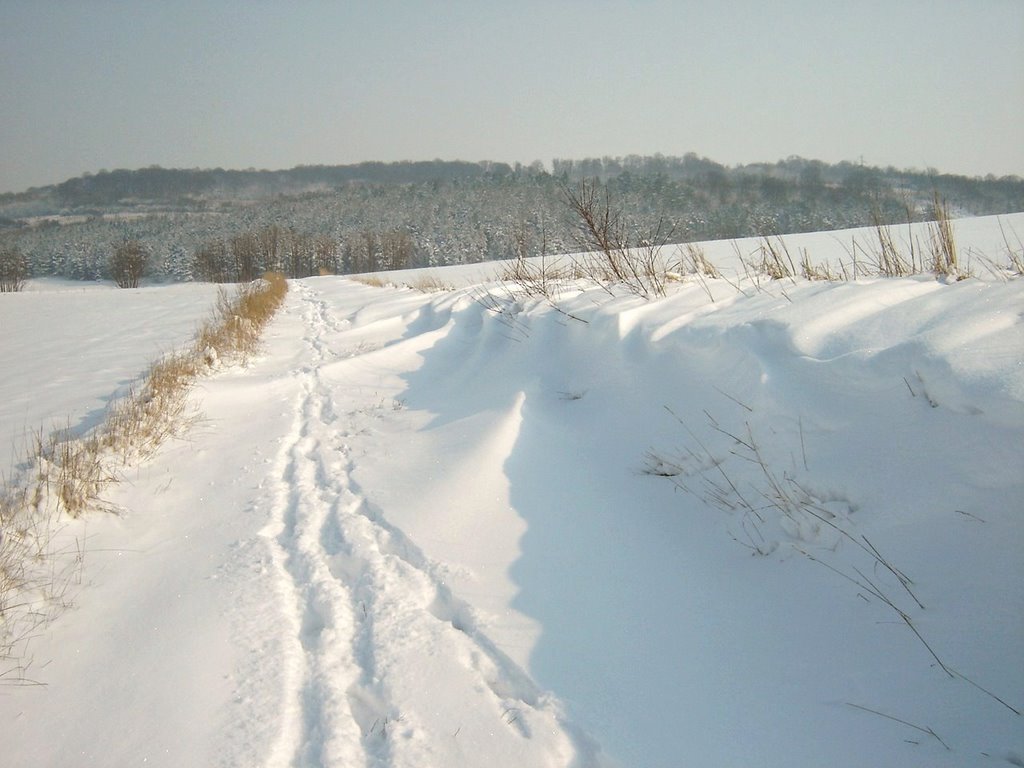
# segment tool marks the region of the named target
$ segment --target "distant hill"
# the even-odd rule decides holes
[[[352,165],[326,166],[300,166],[286,170],[167,169],[156,166],[135,170],[102,171],[73,178],[59,184],[36,188],[23,193],[0,195],[0,207],[35,202],[66,208],[101,207],[150,203],[188,207],[203,201],[263,199],[280,195],[294,195],[339,188],[353,184],[403,184],[478,178],[486,174],[509,174],[513,169],[504,163],[448,161],[435,160],[415,162],[368,162]]]
[[[544,172],[536,163],[527,169],[518,164],[434,160],[430,161],[374,162],[335,166],[311,165],[282,170],[167,169],[155,166],[134,170],[102,171],[20,193],[0,194],[0,216],[36,202],[35,216],[90,207],[117,207],[160,204],[188,209],[200,202],[254,200],[322,192],[359,184],[388,185],[514,177],[527,170],[531,173]],[[833,164],[793,157],[773,163],[758,163],[729,167],[691,153],[683,157],[637,156],[553,160],[552,176],[569,180],[596,178],[606,181],[623,176],[661,176],[670,181],[698,184],[713,192],[729,186],[760,186],[765,198],[786,197],[792,193],[831,185],[855,194],[903,189],[928,198],[936,191],[950,202],[972,213],[983,214],[1019,210],[1024,204],[1024,180],[1016,176],[978,178],[944,174],[934,171],[884,169],[845,162]]]

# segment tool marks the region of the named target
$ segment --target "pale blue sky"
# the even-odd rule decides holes
[[[522,161],[611,155],[696,152],[726,164],[776,160],[790,155],[971,174],[1024,175],[1024,0],[973,0],[585,1],[347,2],[175,0],[0,0],[0,191],[18,191],[106,168],[171,167],[277,168],[374,160],[443,159]]]

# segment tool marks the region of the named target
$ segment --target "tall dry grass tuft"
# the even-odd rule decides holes
[[[930,247],[932,260],[931,269],[937,276],[950,278],[958,280],[969,277],[969,271],[962,268],[959,260],[959,256],[947,203],[935,193],[933,201],[935,219],[930,229]]]
[[[257,350],[262,331],[282,303],[288,288],[284,276],[270,273],[262,279],[239,288],[233,297],[222,290],[213,312],[188,348],[157,360],[129,395],[112,405],[101,424],[86,435],[76,435],[69,427],[47,436],[41,431],[35,433],[13,476],[0,482],[0,683],[33,683],[27,646],[33,635],[65,606],[67,592],[84,558],[84,549],[77,540],[58,548],[55,544],[63,520],[103,506],[102,495],[126,467],[153,454],[169,438],[181,435],[192,424],[187,395],[196,378],[224,361],[245,360]]]
[[[801,251],[800,271],[803,278],[807,280],[836,282],[846,278],[841,275],[836,273],[834,269],[827,263],[814,264],[806,248]]]
[[[348,275],[346,278],[370,287],[383,288],[387,286],[387,284],[382,278],[371,275],[364,274],[360,275]]]
[[[193,350],[204,363],[224,357],[235,357],[244,361],[257,350],[262,330],[272,317],[281,303],[287,290],[287,282],[284,276],[278,273],[269,273],[261,279],[239,287],[233,297],[222,288],[219,292],[213,315],[200,330]]]
[[[712,279],[720,279],[722,276],[720,271],[713,263],[709,261],[704,250],[699,244],[691,243],[684,244],[685,255],[682,259],[681,264],[683,271],[688,271],[693,274]]]
[[[1010,273],[1016,276],[1024,276],[1024,243],[1016,232],[1011,228],[1016,241],[1016,247],[1010,240],[1004,227],[1002,220],[1000,218],[999,223],[1000,230],[1004,243],[1007,257],[1006,268]]]
[[[780,280],[794,277],[798,273],[787,245],[781,236],[776,236],[774,241],[768,235],[762,236],[759,251],[761,259],[759,263],[751,264],[754,268],[767,275],[773,280]]]
[[[890,226],[882,222],[876,213],[875,228],[879,249],[875,257],[875,267],[878,274],[884,277],[905,277],[919,272],[914,263],[913,254],[909,261],[895,245]]]

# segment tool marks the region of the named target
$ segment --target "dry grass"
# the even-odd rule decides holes
[[[584,277],[578,270],[578,264],[574,262],[567,268],[557,259],[543,255],[532,260],[521,256],[507,263],[498,278],[498,284],[505,295],[505,299],[496,299],[491,291],[489,299],[480,295],[475,296],[476,301],[489,310],[507,318],[509,312],[518,313],[519,300],[526,298],[538,299],[567,318],[587,324],[588,321],[562,307],[558,300],[562,293],[572,288],[575,281]]]
[[[859,588],[863,594],[871,595],[898,616],[924,646],[934,661],[949,675],[954,676],[919,631],[910,612],[925,609],[913,590],[913,581],[882,554],[866,536],[848,531],[846,519],[851,508],[848,502],[823,498],[795,478],[795,471],[779,471],[771,466],[748,421],[742,431],[730,432],[709,416],[711,431],[727,439],[728,447],[724,453],[713,454],[684,421],[673,413],[695,444],[679,457],[666,457],[653,451],[646,456],[648,474],[670,478],[677,488],[694,496],[708,506],[719,510],[738,521],[738,531],[730,535],[757,555],[771,555],[786,538],[794,551],[823,566]],[[834,551],[844,541],[853,546],[866,566],[842,570],[826,562],[825,552]],[[879,575],[886,571],[914,605],[901,608],[895,596],[883,590]],[[805,472],[808,461],[801,425],[800,452]],[[729,462],[729,456],[738,459],[739,470]],[[749,406],[736,402],[748,411]]]
[[[678,261],[678,272],[670,272],[666,275],[669,280],[683,282],[688,275],[693,276],[700,285],[712,303],[715,303],[715,295],[708,281],[724,279],[721,271],[708,259],[702,246],[695,243],[685,243]]]
[[[351,275],[347,278],[371,287],[381,288],[386,287],[387,283],[381,278],[369,275]]]
[[[751,265],[774,280],[793,278],[797,271],[787,245],[781,236],[776,236],[773,241],[771,237],[763,236],[759,248],[760,262]]]
[[[877,209],[873,211],[874,227],[878,243],[877,251],[869,256],[869,261],[878,275],[884,277],[903,277],[918,274],[922,271],[917,262],[912,248],[909,260],[897,246],[892,234],[891,226],[884,222],[880,213]]]
[[[0,610],[0,684],[34,684],[29,644],[40,629],[68,605],[67,596],[79,573],[84,554],[77,541],[68,550],[58,551],[55,544],[60,523],[50,507],[49,514],[24,514],[23,510],[32,505],[34,489],[4,487],[0,492]]]
[[[515,284],[517,291],[534,298],[542,298],[550,302],[573,281],[573,272],[564,268],[558,260],[544,256],[533,260],[521,257],[506,263],[499,276],[500,281],[507,284]]]
[[[423,293],[431,293],[448,292],[454,290],[454,286],[430,275],[424,275],[409,283],[407,283],[408,287]]]
[[[610,292],[613,286],[620,285],[635,295],[648,298],[665,296],[668,279],[668,270],[661,257],[661,250],[671,239],[671,231],[663,220],[649,233],[631,232],[622,211],[612,205],[610,194],[606,188],[600,194],[597,182],[582,181],[577,189],[566,187],[563,192],[569,207],[578,218],[580,225],[580,244],[585,253],[575,265],[582,275]]]
[[[187,349],[164,357],[153,364],[137,388],[110,408],[102,424],[86,435],[76,436],[70,428],[50,434],[35,433],[13,476],[0,484],[0,683],[32,683],[27,645],[34,634],[65,606],[67,590],[77,575],[85,550],[77,540],[60,550],[54,544],[63,520],[103,507],[102,494],[128,466],[153,454],[168,438],[181,435],[194,421],[188,410],[188,391],[197,377],[226,360],[245,360],[258,349],[260,334],[284,299],[288,284],[282,275],[273,274],[239,288],[234,297],[221,290],[213,312]]]
[[[947,204],[936,194],[934,198],[934,206],[935,220],[930,228],[931,272],[938,276],[960,280],[970,276],[969,271],[961,265]]]
[[[843,275],[837,273],[833,267],[827,263],[813,264],[808,251],[803,248],[800,264],[800,271],[803,278],[807,280],[836,282],[847,278]]]
[[[704,251],[700,245],[693,243],[687,243],[685,246],[685,255],[682,265],[684,270],[696,275],[712,279],[718,279],[722,277],[720,270],[712,263],[708,260]]]
[[[999,223],[1000,231],[1004,242],[1007,260],[1006,265],[1006,269],[1014,276],[1024,276],[1024,243],[1016,232],[1011,228],[1016,243],[1012,243],[1000,218]]]

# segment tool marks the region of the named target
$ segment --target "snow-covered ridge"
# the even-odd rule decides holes
[[[1024,475],[1024,283],[975,270],[983,278],[947,283],[930,276],[834,282],[748,280],[731,243],[708,244],[704,252],[727,273],[721,281],[685,279],[658,301],[571,285],[552,302],[518,295],[510,284],[480,284],[483,265],[429,272],[454,290],[428,294],[402,287],[375,288],[334,277],[297,280],[257,362],[206,381],[195,395],[207,418],[188,442],[170,446],[114,494],[122,516],[88,520],[85,582],[76,604],[34,646],[46,689],[0,689],[0,715],[12,764],[447,765],[1018,765],[1022,758]],[[996,219],[957,222],[960,251],[998,260],[1005,245]],[[817,262],[846,257],[849,239],[866,232],[785,237]],[[1001,220],[1024,234],[1024,215]]]

